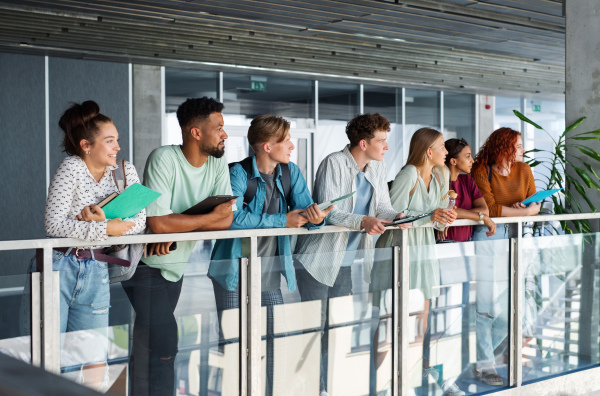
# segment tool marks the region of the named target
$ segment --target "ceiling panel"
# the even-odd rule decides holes
[[[395,86],[425,86],[446,90],[488,93],[517,93],[546,97],[561,97],[564,93],[564,54],[565,32],[562,2],[553,0],[495,0],[481,1],[459,0],[438,1],[432,0],[236,0],[161,0],[127,1],[107,0],[92,1],[74,0],[0,0],[0,51],[46,54],[88,59],[99,59],[217,70],[250,70],[254,73],[276,74],[285,72],[328,80],[344,78],[366,83]]]

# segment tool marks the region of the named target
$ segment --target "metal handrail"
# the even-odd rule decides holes
[[[240,353],[247,356],[240,359],[240,396],[251,396],[261,394],[261,344],[261,325],[260,321],[261,301],[260,291],[261,277],[261,262],[257,247],[259,237],[351,232],[356,230],[338,226],[327,226],[316,230],[279,228],[214,231],[165,234],[148,234],[108,238],[104,241],[85,241],[69,238],[54,238],[8,241],[0,241],[0,251],[7,250],[39,249],[43,251],[43,267],[41,273],[32,273],[32,323],[40,323],[44,326],[32,326],[31,344],[33,365],[42,365],[46,370],[60,372],[60,348],[58,333],[58,272],[54,272],[52,266],[52,249],[60,247],[87,247],[91,246],[176,241],[193,241],[238,238],[247,238],[251,242],[249,255],[240,259],[240,296],[245,296],[247,304],[240,304],[240,324],[246,329],[240,335]],[[509,367],[509,384],[519,389],[522,383],[521,341],[522,337],[523,289],[523,277],[522,250],[524,241],[522,231],[526,223],[540,222],[600,219],[600,212],[579,214],[492,218],[498,224],[515,224],[519,230],[511,240],[510,275],[510,309],[512,316],[509,345],[512,351]],[[397,377],[392,396],[408,396],[408,370],[407,361],[408,343],[402,329],[408,329],[409,275],[409,265],[408,232],[399,230],[395,226],[386,228],[399,231],[394,234],[393,243],[392,272],[394,296],[393,315],[393,359],[392,368]],[[457,220],[451,226],[477,225],[482,223],[469,220]],[[431,222],[418,227],[433,227]]]
[[[87,241],[71,238],[54,238],[0,241],[0,251],[10,250],[37,249],[47,247],[55,248],[66,247],[81,247],[103,245],[107,246],[125,244],[166,242],[177,241],[206,240],[271,236],[297,235],[323,233],[351,232],[355,230],[339,226],[326,226],[312,231],[305,228],[280,228],[211,231],[164,234],[145,234],[116,237],[110,237],[104,241]],[[492,218],[496,224],[513,224],[529,222],[560,221],[594,219],[600,219],[600,213],[586,213],[580,214],[546,215],[515,217],[500,217]],[[481,225],[480,222],[462,219],[454,222],[451,226]],[[433,227],[432,222],[418,227]],[[398,229],[395,227],[387,227],[387,229]]]

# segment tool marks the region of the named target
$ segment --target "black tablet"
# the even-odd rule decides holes
[[[387,226],[392,226],[406,223],[410,223],[415,221],[432,215],[434,213],[432,212],[428,212],[430,213],[426,213],[418,215],[408,216],[397,219],[388,224],[385,225]]]
[[[239,196],[219,195],[209,197],[186,210],[181,214],[191,215],[206,214],[211,212],[218,205],[237,198]]]

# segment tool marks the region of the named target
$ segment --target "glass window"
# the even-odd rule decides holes
[[[298,165],[305,178],[309,175],[310,149],[310,130],[314,130],[315,125],[314,86],[314,81],[306,79],[295,79],[284,77],[264,76],[230,73],[223,73],[223,95],[225,128],[229,135],[226,152],[228,162],[240,161],[251,153],[247,140],[247,130],[253,118],[263,114],[275,114],[283,117],[290,122],[291,128],[292,141],[296,148],[293,152],[291,161]]]
[[[475,107],[475,95],[449,92],[444,92],[444,139],[459,138],[464,138],[471,146],[475,147],[476,142]]]
[[[552,101],[529,99],[525,101],[525,115],[533,121],[544,128],[543,132],[524,122],[524,145],[526,150],[538,149],[554,152],[555,148],[555,143],[560,135],[565,129],[565,103]],[[547,189],[547,181],[550,176],[551,171],[542,165],[532,168],[538,189]],[[543,156],[545,153],[529,153],[529,157]]]
[[[419,90],[415,89],[406,89],[405,92],[405,155],[407,158],[408,152],[408,148],[412,135],[419,129],[423,127],[430,127],[439,130],[441,118],[440,112],[441,108],[440,97],[440,92],[436,91]]]
[[[314,128],[314,84],[313,80],[268,76],[258,76],[245,74],[223,73],[223,101],[225,105],[224,114],[229,125],[242,125],[247,126],[254,117],[264,114],[275,114],[283,117],[290,121],[292,129],[299,128]],[[237,115],[241,117],[231,117]]]
[[[176,111],[180,104],[188,98],[204,97],[205,96],[217,99],[218,93],[218,73],[189,69],[165,68],[165,81],[166,139],[165,144],[182,144],[181,130],[176,115]]]
[[[521,121],[514,115],[513,110],[522,111],[522,99],[518,98],[502,97],[496,97],[495,100],[494,125],[494,130],[503,127],[508,127],[521,132]],[[485,132],[485,136],[488,136],[493,131]]]
[[[358,84],[353,84],[319,81],[319,121],[317,131],[314,140],[314,159],[315,169],[317,169],[322,160],[329,154],[341,150],[349,143],[345,131],[347,122],[359,113],[359,103],[360,93]]]
[[[390,132],[388,136],[389,151],[385,154],[384,158],[387,169],[387,180],[393,180],[405,162],[403,151],[404,142],[402,130],[402,88],[387,87],[379,86],[371,86],[365,85],[363,90],[364,94],[364,109],[365,113],[379,113],[386,117],[390,122]]]
[[[523,334],[522,344],[523,384],[554,377],[574,371],[597,366],[600,361],[598,346],[598,273],[596,267],[600,258],[597,247],[598,233],[588,234],[558,235],[527,238],[522,251],[524,273],[522,289],[523,311]]]

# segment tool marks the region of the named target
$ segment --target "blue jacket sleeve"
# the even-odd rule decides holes
[[[233,221],[230,229],[249,229],[272,228],[286,228],[287,219],[285,213],[273,214],[263,214],[262,210],[264,202],[264,191],[262,192],[258,189],[254,198],[247,206],[243,207],[243,197],[247,187],[247,174],[239,163],[230,169],[230,180],[233,194],[238,196],[236,204],[237,209],[234,213]]]
[[[291,184],[291,194],[289,206],[291,210],[300,209],[305,209],[312,205],[314,202],[308,188],[305,180],[298,166],[290,161],[289,165]],[[310,230],[321,228],[325,225],[325,221],[320,222],[322,223],[316,225],[308,222],[305,226]]]

